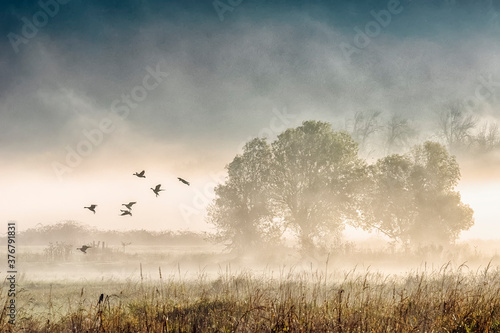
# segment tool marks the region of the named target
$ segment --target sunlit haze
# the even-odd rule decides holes
[[[60,12],[24,44],[3,37],[0,61],[0,136],[1,164],[0,221],[16,220],[21,230],[44,224],[73,220],[104,229],[128,229],[209,231],[211,227],[205,222],[205,208],[213,200],[213,186],[224,181],[226,166],[250,138],[264,135],[271,141],[284,130],[311,119],[330,122],[335,130],[348,130],[348,121],[357,111],[380,110],[386,115],[399,114],[409,118],[420,132],[417,143],[427,139],[442,140],[437,133],[436,114],[446,101],[461,99],[474,104],[473,113],[481,120],[495,121],[499,116],[500,75],[499,66],[498,18],[495,9],[470,4],[469,10],[446,1],[402,2],[386,27],[370,39],[369,45],[349,55],[344,45],[354,45],[357,27],[374,20],[369,11],[386,9],[388,2],[330,4],[297,2],[297,6],[249,2],[221,14],[210,4],[153,2],[136,10],[130,10],[131,3],[108,5],[97,2],[72,2],[60,7]],[[466,164],[459,187],[463,200],[475,210],[475,226],[461,234],[463,238],[494,238],[500,231],[497,221],[500,176],[491,163],[498,163],[498,159],[491,159],[485,169],[482,160],[458,160]],[[18,32],[23,28],[18,18],[38,10],[35,2],[22,9],[12,2],[4,13],[3,32]],[[119,217],[120,204],[137,200],[133,216]],[[157,199],[150,189],[160,182],[166,190]],[[96,215],[82,208],[90,204],[98,204]],[[148,178],[140,179],[131,174],[144,169]],[[189,187],[176,180],[181,176],[192,183]],[[71,157],[79,148],[82,156]]]

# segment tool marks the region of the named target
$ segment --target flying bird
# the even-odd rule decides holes
[[[88,207],[83,207],[87,209],[88,209],[94,213],[95,215],[95,208],[98,206],[94,204],[92,204],[92,205]]]
[[[189,186],[191,184],[189,182],[182,178],[178,177],[177,179],[181,182]]]
[[[121,216],[129,215],[132,216],[132,215],[131,211],[127,210],[121,210],[122,213]]]
[[[164,191],[165,190],[161,189],[161,184],[157,184],[155,188],[151,188],[156,195],[156,197],[158,196],[160,191]]]
[[[129,210],[131,210],[133,205],[137,203],[135,202],[130,202],[127,204],[121,204],[124,206]]]
[[[142,170],[142,171],[138,173],[136,172],[132,175],[134,175],[140,178],[146,178],[145,174],[145,170]]]
[[[80,248],[77,248],[77,250],[79,250],[86,254],[86,250],[90,248],[92,248],[86,245],[84,245]]]

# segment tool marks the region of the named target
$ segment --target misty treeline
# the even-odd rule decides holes
[[[305,254],[335,248],[342,240],[342,230],[349,225],[369,231],[377,230],[389,237],[392,241],[405,247],[450,243],[457,239],[460,231],[470,228],[474,222],[472,209],[461,201],[460,193],[455,189],[460,178],[459,166],[455,159],[442,144],[429,141],[415,146],[405,154],[394,154],[383,157],[370,164],[359,155],[359,145],[347,131],[334,131],[329,123],[318,121],[304,121],[300,127],[285,130],[270,144],[263,138],[256,138],[246,143],[241,154],[234,157],[233,161],[226,166],[228,174],[225,182],[215,188],[215,199],[208,209],[207,220],[215,226],[217,231],[214,238],[236,251],[258,249],[292,239],[297,243]]]
[[[376,155],[381,152],[385,154],[398,153],[405,151],[424,137],[443,143],[452,154],[463,156],[485,154],[495,151],[500,151],[500,128],[497,122],[492,120],[482,119],[472,112],[465,102],[458,100],[452,100],[443,104],[435,114],[433,119],[434,125],[430,132],[424,133],[416,122],[400,114],[389,115],[379,110],[363,111],[358,112],[351,118],[346,119],[345,128],[359,145],[360,152],[366,155]]]
[[[198,244],[206,238],[204,234],[185,231],[176,232],[168,231],[150,231],[141,229],[125,231],[109,230],[100,230],[80,223],[75,221],[64,221],[53,224],[47,225],[38,224],[36,227],[28,229],[19,233],[18,237],[20,242],[24,244],[37,245],[42,245],[53,244],[57,247],[61,247],[70,246],[72,250],[74,247],[92,243],[103,242],[110,246],[116,246],[123,247],[123,244],[132,245],[187,245]]]

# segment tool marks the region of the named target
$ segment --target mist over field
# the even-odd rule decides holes
[[[0,316],[1,330],[63,331],[72,325],[83,331],[167,331],[171,330],[284,331],[370,331],[388,327],[396,331],[495,331],[500,327],[498,289],[500,176],[500,41],[500,4],[497,0],[271,1],[250,0],[162,1],[31,0],[2,2],[0,14],[0,219],[6,225],[0,236],[0,254],[15,254],[15,265],[5,260],[0,271],[16,275],[16,284],[6,279],[0,298],[17,300],[16,326],[9,322],[9,310]],[[483,298],[471,299],[461,296],[470,292]],[[17,296],[9,296],[15,284]]]

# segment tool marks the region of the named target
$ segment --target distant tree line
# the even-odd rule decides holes
[[[462,230],[470,228],[474,222],[472,209],[461,201],[460,194],[455,188],[460,178],[459,165],[443,145],[430,141],[414,146],[407,154],[392,154],[379,159],[371,165],[359,155],[359,147],[377,127],[372,121],[378,116],[374,113],[366,117],[358,116],[354,135],[344,131],[334,131],[329,123],[317,121],[304,121],[300,127],[284,130],[272,144],[261,138],[256,138],[246,143],[241,154],[237,155],[226,167],[228,174],[225,182],[215,188],[215,198],[208,210],[207,220],[216,227],[215,240],[225,243],[230,248],[237,251],[243,251],[281,242],[285,235],[294,237],[304,253],[330,248],[340,241],[342,232],[346,224],[367,230],[377,230],[405,246],[416,244],[445,243],[454,241]],[[394,144],[402,143],[410,137],[400,133],[408,131],[406,122],[396,117],[391,123],[393,127],[387,139]],[[359,143],[352,137],[357,136]]]
[[[454,100],[446,103],[436,112],[433,139],[445,145],[450,152],[462,156],[485,154],[500,149],[500,128],[496,121],[481,120],[467,108],[465,102]],[[359,145],[360,152],[366,155],[372,155],[376,152],[385,154],[398,153],[406,150],[418,141],[421,134],[416,123],[401,114],[394,114],[387,117],[379,110],[364,111],[356,112],[352,118],[346,119],[346,129]]]

